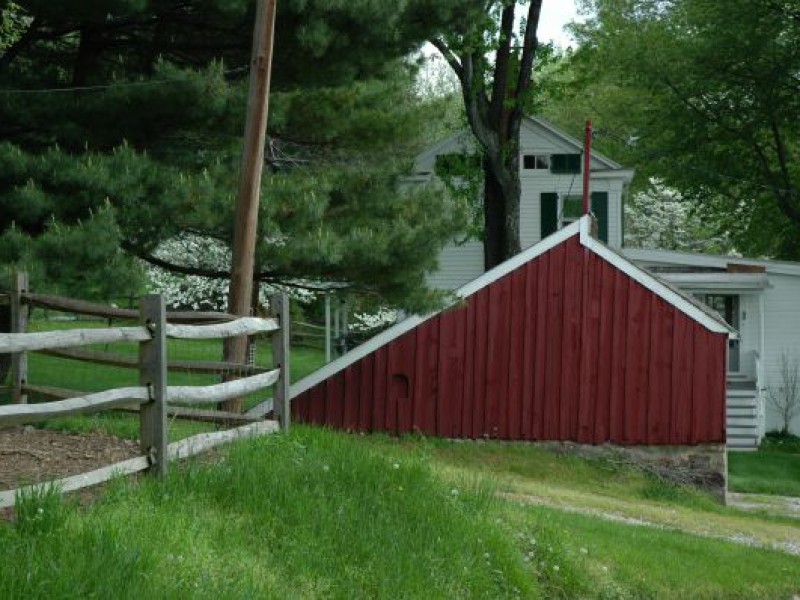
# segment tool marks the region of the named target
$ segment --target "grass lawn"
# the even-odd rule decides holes
[[[758,452],[730,452],[728,456],[729,478],[729,490],[739,492],[769,494],[800,497],[800,438],[796,436],[783,436],[775,434],[767,434]]]
[[[628,468],[548,454],[522,445],[468,443],[348,435],[296,426],[289,435],[280,434],[230,445],[214,457],[173,470],[166,482],[128,479],[114,482],[95,506],[81,510],[47,494],[23,501],[19,522],[0,527],[0,597],[279,598],[789,598],[800,591],[800,559],[784,553],[663,529],[625,524],[497,496],[511,486],[531,492],[540,488],[572,490],[570,500],[589,495],[692,514],[697,522],[741,516],[695,494],[654,481]],[[778,528],[800,540],[800,526],[764,521],[763,526]],[[741,523],[762,523],[757,516],[747,515]]]

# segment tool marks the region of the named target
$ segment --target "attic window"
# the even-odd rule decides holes
[[[581,154],[555,154],[551,156],[550,172],[554,174],[566,174],[581,173]]]
[[[523,168],[526,170],[546,170],[550,169],[550,155],[527,155],[523,155]]]

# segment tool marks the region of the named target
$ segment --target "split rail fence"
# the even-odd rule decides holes
[[[236,438],[288,429],[290,417],[289,404],[289,303],[285,294],[277,294],[270,299],[271,314],[268,318],[238,317],[224,313],[166,311],[163,297],[159,295],[142,296],[139,311],[101,305],[68,298],[29,293],[25,274],[18,274],[14,279],[10,296],[11,333],[0,333],[0,354],[11,354],[11,404],[0,406],[0,428],[45,421],[66,416],[137,407],[139,415],[141,456],[94,471],[54,482],[65,492],[100,483],[118,474],[148,471],[163,477],[167,472],[169,460],[191,456]],[[112,389],[76,396],[73,391],[27,384],[27,356],[28,352],[39,352],[66,359],[139,369],[139,386]],[[227,338],[271,334],[273,369],[266,369],[226,362],[192,361],[168,362],[166,338],[193,340]],[[138,319],[138,326],[75,329],[27,333],[27,316],[32,306],[110,319]],[[213,405],[273,386],[273,421],[242,414],[192,408],[197,405]],[[168,414],[193,418],[248,423],[235,429],[201,434],[168,445]],[[225,375],[235,371],[241,378],[205,386],[168,386],[168,370]],[[78,347],[119,342],[138,342],[138,358]],[[0,492],[0,507],[13,505],[16,491]],[[27,393],[61,399],[28,405]]]

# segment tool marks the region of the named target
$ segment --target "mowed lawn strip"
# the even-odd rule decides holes
[[[0,597],[21,597],[366,598],[787,598],[800,591],[800,559],[785,553],[649,527],[629,525],[499,497],[511,474],[532,491],[549,479],[587,499],[595,486],[600,496],[629,494],[629,502],[647,492],[661,498],[642,501],[693,513],[696,520],[726,514],[729,509],[704,507],[705,499],[680,489],[643,492],[661,484],[625,467],[550,455],[522,445],[465,443],[350,435],[299,426],[290,432],[234,444],[208,458],[174,469],[165,483],[146,478],[116,481],[93,507],[79,509],[46,494],[22,502],[22,519],[0,529]]]

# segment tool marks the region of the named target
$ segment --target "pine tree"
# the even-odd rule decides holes
[[[145,282],[134,258],[180,273],[227,278],[212,261],[173,262],[158,249],[166,241],[188,233],[230,245],[251,38],[253,2],[244,0],[67,0],[58,3],[26,0],[3,3],[0,31],[0,179],[0,263],[33,269],[37,286],[79,296],[101,298],[138,291]],[[256,277],[265,282],[309,280],[339,281],[412,309],[430,304],[423,280],[444,242],[463,227],[463,211],[456,200],[430,191],[403,191],[400,177],[410,165],[409,157],[423,142],[431,108],[420,104],[413,92],[413,68],[402,58],[448,18],[449,10],[425,11],[431,2],[407,0],[390,11],[385,3],[370,1],[284,0],[279,7],[267,154],[268,170],[264,178]]]

